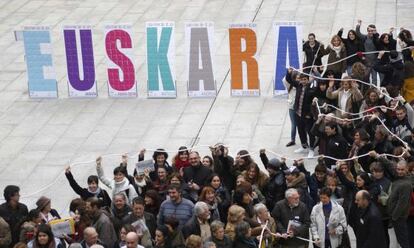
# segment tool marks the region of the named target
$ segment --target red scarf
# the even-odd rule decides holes
[[[190,164],[188,160],[187,161],[183,161],[178,158],[176,158],[175,161],[175,167],[178,172],[181,168],[186,168],[190,166]]]

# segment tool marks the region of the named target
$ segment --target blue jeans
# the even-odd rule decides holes
[[[295,142],[296,133],[297,125],[295,115],[295,111],[293,109],[289,109],[289,116],[291,123],[291,141]]]

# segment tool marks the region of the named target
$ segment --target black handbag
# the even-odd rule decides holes
[[[351,244],[347,229],[347,228],[341,225],[342,229],[343,227],[343,232],[341,242],[339,246],[337,247],[340,248],[351,248]]]

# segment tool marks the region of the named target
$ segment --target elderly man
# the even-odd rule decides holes
[[[106,248],[107,248],[106,244],[103,244],[98,238],[98,234],[95,228],[93,227],[86,227],[83,233],[84,237],[84,240],[80,243],[83,248],[90,248],[95,245],[100,245]]]
[[[296,237],[306,238],[307,239],[309,235],[310,220],[310,216],[306,206],[303,202],[300,202],[300,197],[298,191],[293,188],[289,188],[285,193],[285,199],[280,201],[276,203],[274,208],[272,212],[272,217],[277,220],[277,232],[281,234],[280,244],[282,248],[304,248],[308,246],[308,243],[304,241],[297,238]]]
[[[386,248],[386,243],[384,229],[382,223],[382,217],[378,209],[374,203],[371,203],[371,197],[368,191],[362,190],[357,192],[355,199],[355,202],[358,208],[352,208],[350,214],[351,218],[349,223],[353,229],[356,236],[357,248],[373,247],[378,248]]]
[[[126,241],[126,245],[121,247],[122,248],[143,248],[145,247],[138,244],[139,240],[139,237],[137,233],[133,232],[129,232],[126,236],[125,241]]]
[[[202,238],[203,242],[210,238],[211,237],[210,224],[209,225],[210,213],[209,206],[204,202],[197,202],[194,207],[194,214],[192,218],[186,223],[182,230],[183,235],[185,239],[191,235],[192,234],[200,236]]]
[[[258,223],[262,225],[268,224],[266,226],[270,232],[271,232],[275,234],[279,237],[280,234],[276,233],[276,223],[273,217],[271,217],[269,211],[266,206],[262,203],[257,203],[259,204],[254,205],[254,215],[253,219]],[[264,241],[265,243],[265,247],[276,247],[276,238],[270,233],[265,231],[263,243]]]

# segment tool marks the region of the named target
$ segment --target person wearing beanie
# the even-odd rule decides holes
[[[56,210],[51,208],[51,199],[44,196],[41,196],[36,202],[37,209],[40,211],[40,214],[42,222],[46,224],[55,219],[59,219],[61,218]]]

